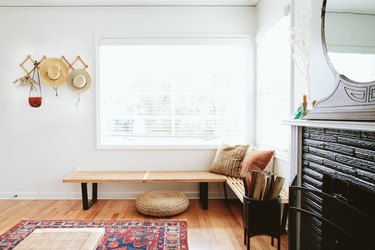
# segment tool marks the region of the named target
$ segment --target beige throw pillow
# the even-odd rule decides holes
[[[242,165],[242,169],[240,173],[240,176],[244,176],[247,172],[255,170],[262,171],[273,171],[273,160],[275,151],[273,150],[260,150],[255,148],[251,148],[244,158]]]
[[[223,145],[218,148],[214,159],[209,169],[210,172],[236,177],[240,177],[241,165],[244,158],[249,145],[234,145],[236,146]]]

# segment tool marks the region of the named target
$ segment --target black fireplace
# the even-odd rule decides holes
[[[290,188],[289,243],[289,249],[315,250],[324,249],[330,250],[375,249],[374,237],[375,233],[375,132],[370,132],[304,127],[303,131],[302,146],[302,161],[300,181],[301,186],[294,182]]]

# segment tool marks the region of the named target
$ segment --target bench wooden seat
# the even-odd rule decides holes
[[[63,179],[63,183],[80,183],[85,182],[92,183],[96,182],[101,183],[118,183],[125,182],[123,183],[132,182],[144,183],[155,182],[222,182],[226,182],[226,177],[222,175],[209,172],[205,170],[177,171],[179,170],[169,171],[120,171],[81,171],[75,172]]]
[[[226,183],[226,177],[222,175],[211,173],[206,170],[178,171],[175,170],[171,171],[165,170],[167,171],[81,171],[75,172],[63,179],[63,183],[81,183],[83,209],[87,210],[97,201],[97,195],[98,183],[147,183],[170,182],[174,182],[199,183],[201,205],[203,209],[208,209],[208,183]],[[87,183],[92,183],[93,186],[92,197],[91,201],[88,200]]]

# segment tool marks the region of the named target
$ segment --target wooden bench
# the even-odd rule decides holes
[[[63,179],[63,183],[81,183],[82,201],[84,210],[88,210],[97,200],[98,183],[149,183],[172,182],[199,183],[201,205],[203,209],[208,209],[208,183],[225,183],[227,179],[226,176],[221,175],[208,172],[208,170],[177,171],[176,171],[171,171],[81,171],[75,172]],[[92,198],[89,202],[88,196],[87,187],[88,183],[92,183]]]
[[[81,183],[83,209],[87,210],[97,201],[98,183],[150,183],[173,182],[199,183],[200,197],[201,205],[203,209],[208,209],[208,183],[223,183],[225,200],[228,201],[226,186],[226,184],[232,189],[241,202],[243,202],[244,186],[241,178],[236,178],[213,173],[211,173],[207,170],[177,171],[124,171],[81,171],[75,172],[63,179],[63,183]],[[288,207],[288,193],[284,190],[280,194],[282,203],[284,206],[282,219],[282,223],[285,229]],[[92,199],[88,200],[88,193],[87,184],[92,182]]]

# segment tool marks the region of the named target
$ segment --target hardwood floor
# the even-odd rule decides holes
[[[135,209],[135,200],[98,200],[96,204],[87,211],[82,210],[81,200],[45,200],[41,201],[25,200],[17,201],[11,200],[4,200],[0,202],[0,235],[9,229],[18,222],[23,219],[32,219],[36,220],[49,219],[73,219],[107,220],[138,219],[145,220],[153,218],[141,214]],[[223,200],[209,200],[209,209],[205,210],[201,209],[199,200],[190,200],[190,205],[188,210],[179,216],[172,217],[172,219],[186,219],[188,222],[188,227],[189,249],[221,249],[225,250],[236,249],[247,249],[243,243],[243,234],[241,212],[241,203],[232,201],[227,207]],[[270,237],[266,236],[257,236],[251,238],[251,250],[260,249],[278,249],[270,245]],[[287,249],[287,236],[283,234],[281,242],[281,249]]]

